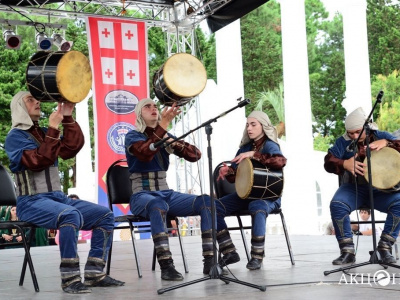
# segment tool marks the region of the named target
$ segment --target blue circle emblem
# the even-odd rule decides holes
[[[110,147],[115,153],[120,154],[125,154],[125,137],[128,132],[135,129],[135,126],[129,123],[124,122],[120,122],[115,124],[108,130],[107,137],[107,141]]]

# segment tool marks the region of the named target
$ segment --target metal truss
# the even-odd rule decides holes
[[[161,27],[167,35],[168,57],[176,53],[189,52],[196,57],[194,30],[198,24],[234,0],[211,0],[207,1],[193,0],[176,0],[172,1],[152,0],[135,1],[131,0],[86,0],[0,0],[0,11],[8,15],[20,13],[29,16],[32,20],[34,16],[41,17],[47,17],[49,23],[60,22],[61,19],[83,19],[88,16],[103,17],[113,17],[132,20],[145,21],[149,27]],[[176,168],[177,190],[183,192],[205,193],[202,185],[204,181],[203,166],[203,160],[198,161],[197,167],[176,157]],[[174,121],[173,130],[178,137],[189,130],[189,108],[191,120],[195,116],[197,127],[200,123],[199,106],[199,98],[195,97],[181,109],[183,113]],[[186,138],[187,142],[195,144],[202,149],[201,132],[198,130]],[[3,24],[9,22],[9,20],[3,20]]]
[[[197,194],[202,193],[206,193],[202,184],[204,183],[203,160],[198,161],[196,167],[193,163],[189,163],[175,156],[176,178],[177,191],[188,193],[193,193]],[[187,53],[190,51],[192,55],[196,56],[196,51],[195,32],[193,28],[191,31],[178,30],[174,33],[167,31],[167,42],[168,56],[175,54],[174,49],[178,54],[183,52]],[[182,112],[174,121],[173,126],[173,131],[177,137],[191,130],[190,126],[189,117],[191,120],[195,119],[195,126],[193,121],[191,125],[197,127],[200,123],[200,110],[198,97],[194,97],[193,99],[181,108]],[[185,137],[187,142],[195,145],[200,149],[202,149],[202,142],[200,129]]]
[[[49,23],[56,22],[63,18],[76,19],[83,18],[87,16],[108,16],[145,21],[150,25],[161,27],[169,27],[171,26],[193,28],[203,20],[234,0],[211,0],[207,1],[193,0],[173,0],[175,1],[147,0],[138,1],[130,0],[44,0],[0,0],[0,12],[9,13],[19,12],[26,15],[33,16],[45,16],[49,19]]]

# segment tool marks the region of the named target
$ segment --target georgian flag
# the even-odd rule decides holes
[[[111,22],[98,21],[98,31],[100,48],[104,48],[113,49],[115,48],[114,39],[114,34],[113,23]]]
[[[137,26],[136,24],[126,23],[121,23],[121,32],[122,38],[121,36],[122,44],[122,48],[123,50],[127,50],[138,51],[138,37]]]
[[[116,84],[116,75],[115,58],[103,57],[101,57],[101,66],[102,80],[103,84]]]
[[[134,59],[123,59],[124,79],[124,85],[131,86],[140,86],[139,65],[139,61]]]

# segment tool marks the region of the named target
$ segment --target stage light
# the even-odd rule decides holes
[[[67,41],[58,33],[54,33],[52,36],[52,37],[54,41],[54,45],[55,45],[60,49],[58,50],[64,51],[68,51],[72,48],[73,42],[71,41]]]
[[[44,33],[39,33],[36,35],[36,39],[38,46],[38,50],[42,50],[47,51],[45,50],[50,50],[53,44],[53,39],[46,37],[48,36]]]
[[[21,36],[17,35],[11,30],[6,30],[3,32],[3,36],[5,40],[7,49],[19,49],[21,44]]]

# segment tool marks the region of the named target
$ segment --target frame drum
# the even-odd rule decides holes
[[[91,89],[92,83],[92,74],[89,61],[85,55],[77,51],[62,51],[50,52],[40,51],[33,55],[28,64],[26,72],[26,78],[28,89],[34,98],[40,101],[47,102],[58,101],[68,101],[73,103],[77,103],[85,99]]]
[[[206,70],[200,61],[193,55],[186,53],[179,53],[171,56],[167,60],[154,75],[153,80],[153,91],[161,103],[167,106],[172,106],[175,101],[179,107],[187,103],[194,97],[201,93],[205,87],[207,80]]]
[[[247,158],[241,161],[237,169],[235,184],[236,191],[239,197],[243,199],[255,199],[276,200],[281,197],[284,183],[283,178],[283,171],[269,169],[258,161]]]
[[[394,148],[385,147],[377,151],[371,151],[371,168],[372,186],[385,192],[394,192],[400,190],[400,153],[395,150]],[[367,158],[365,158],[363,163],[367,165],[364,169],[364,176],[368,182],[369,180],[368,175],[368,171]]]

